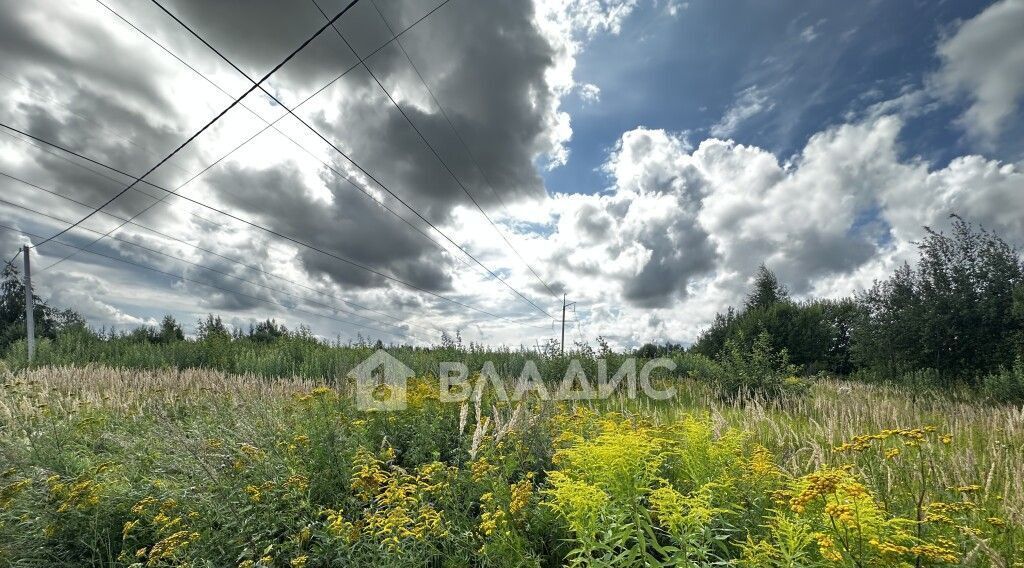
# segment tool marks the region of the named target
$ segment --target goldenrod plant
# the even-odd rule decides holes
[[[239,566],[243,567],[410,566],[736,566],[759,567],[1020,566],[1024,500],[1024,427],[1018,407],[987,405],[935,393],[913,396],[898,388],[819,380],[802,397],[723,399],[712,384],[679,378],[676,397],[661,401],[631,399],[623,393],[601,401],[500,400],[489,393],[462,403],[441,404],[435,379],[414,379],[408,384],[409,404],[402,412],[360,412],[348,387],[297,378],[273,380],[208,371],[143,371],[102,367],[46,367],[4,374],[0,410],[0,564],[18,566]]]

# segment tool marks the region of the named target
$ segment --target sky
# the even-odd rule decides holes
[[[952,212],[1024,246],[1024,0],[989,2],[797,2],[641,0],[361,0],[324,28],[349,2],[71,0],[64,2],[0,0],[0,182],[0,253],[6,258],[30,244],[35,290],[52,304],[77,310],[96,328],[125,330],[172,315],[192,334],[196,321],[211,313],[242,330],[267,317],[328,339],[380,338],[386,343],[437,344],[443,331],[480,344],[532,347],[559,337],[563,295],[568,299],[566,340],[594,344],[599,336],[620,348],[652,341],[691,344],[719,311],[740,304],[760,263],[769,266],[797,299],[842,297],[864,289],[915,257],[915,243],[929,226],[942,231]],[[303,49],[253,87],[312,37]]]

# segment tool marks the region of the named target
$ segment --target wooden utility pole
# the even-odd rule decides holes
[[[31,280],[30,251],[30,247],[26,244],[23,248],[24,266],[24,279],[25,297],[26,319],[28,358],[29,362],[33,361],[35,349],[34,303]]]
[[[565,324],[566,308],[575,304],[575,302],[570,303],[566,304],[566,295],[563,294],[562,316],[561,327],[561,354],[564,355],[565,349]]]
[[[561,340],[560,345],[561,349],[561,353],[564,357],[565,335],[565,327],[566,299],[566,295],[563,293],[562,317],[561,326]]]

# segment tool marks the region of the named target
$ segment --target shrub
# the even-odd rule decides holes
[[[986,376],[983,381],[983,390],[986,396],[994,401],[999,402],[1018,404],[1024,404],[1024,356],[1018,356],[1013,366],[1009,368],[1005,368]]]
[[[789,363],[787,350],[773,351],[770,335],[762,331],[756,338],[749,350],[745,349],[736,341],[728,340],[722,358],[721,374],[716,381],[721,395],[728,398],[733,398],[753,395],[768,398],[775,398],[791,392],[795,394],[804,391],[801,381],[786,380],[796,374],[796,368]]]

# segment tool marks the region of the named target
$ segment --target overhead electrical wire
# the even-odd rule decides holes
[[[155,150],[143,146],[131,138],[105,126],[96,120],[78,112],[72,108],[67,104],[61,102],[54,97],[38,91],[23,82],[0,71],[0,76],[8,81],[17,85],[38,99],[44,99],[60,106],[69,113],[95,125],[102,130],[115,137],[118,138],[148,154],[158,154]],[[170,164],[170,166],[186,174],[189,172],[177,164]]]
[[[254,286],[278,293],[325,308],[357,317],[383,325],[387,325],[402,328],[397,324],[384,322],[350,311],[323,303],[283,290],[269,286],[214,268],[192,261],[119,237],[111,236],[110,239],[180,262]],[[69,223],[70,221],[35,209],[0,198],[0,203],[26,211],[33,214],[63,223]],[[358,324],[353,325],[387,333],[393,332],[374,327]],[[96,234],[101,234],[97,231],[80,226],[76,228],[82,230]],[[402,335],[428,342],[421,337],[415,336],[407,333]]]
[[[109,199],[103,204],[69,226],[35,244],[31,248],[35,248],[69,231],[94,215],[132,188],[143,179],[151,174],[204,132],[238,104],[249,94],[255,90],[272,75],[304,49],[326,29],[359,2],[361,0],[352,0],[349,4],[316,32],[306,40],[251,87],[166,156],[123,189]]]
[[[377,200],[359,185],[354,183],[345,175],[275,127],[276,131],[314,158],[318,160],[374,202],[430,241],[443,252],[450,253],[450,251],[417,226],[411,223],[383,202]],[[200,177],[217,164],[223,161],[288,115],[286,112],[265,127],[195,174],[175,189],[174,194]],[[230,97],[228,93],[165,46],[143,31],[105,4],[97,0],[98,3],[198,75],[207,82]],[[443,0],[432,9],[381,44],[362,59],[368,59],[399,38],[447,4],[451,0]],[[75,166],[117,183],[122,182],[39,146],[30,141],[19,138],[7,132],[2,133],[22,142],[34,145],[43,151]],[[297,109],[358,67],[362,61],[358,61],[301,101],[294,109]],[[76,113],[60,102],[29,89],[35,95],[55,102],[74,114],[88,120],[88,118]],[[134,190],[162,202],[172,194],[157,198],[136,188]],[[221,227],[218,223],[194,213],[190,214],[206,222]],[[266,123],[261,116],[242,104],[241,106]],[[469,266],[462,257],[454,254],[454,258]],[[130,139],[112,132],[116,136],[134,144]],[[2,75],[10,81],[21,84],[15,79]],[[105,130],[110,131],[98,123],[90,121]],[[143,179],[142,184],[153,185],[148,181]],[[170,164],[180,169],[176,164]],[[128,177],[133,177],[120,171]]]
[[[477,159],[475,154],[459,132],[443,106],[414,62],[402,43],[400,38],[396,38],[396,43],[427,92],[433,102],[464,149],[493,195],[499,200],[503,208],[507,208],[501,194],[497,191]],[[445,164],[445,166],[450,172],[476,207],[508,246],[541,284],[545,287],[554,300],[559,301],[558,295],[523,256],[510,240],[473,197],[468,190]],[[430,144],[390,94],[389,98],[413,127],[438,158],[443,162],[437,152]],[[393,29],[381,11],[375,0],[369,0],[389,33],[394,34]],[[352,48],[334,25],[335,30],[345,43]],[[326,15],[315,0],[312,0],[322,15]],[[368,66],[364,63],[368,71],[373,75]],[[381,89],[387,93],[382,84]]]
[[[333,166],[317,156],[313,152],[279,129],[276,125],[279,120],[290,115],[286,114],[271,122],[244,104],[239,105],[297,147],[311,156],[378,205],[384,208],[435,244],[444,252],[451,252],[421,229],[411,223],[385,204],[378,201],[363,188]],[[228,92],[204,74],[136,25],[101,0],[96,0],[96,2],[143,36],[189,69],[209,84],[227,96],[231,96]],[[264,128],[199,173],[194,178],[200,175],[238,150],[267,129]],[[397,35],[392,32],[392,38],[381,47],[394,40],[451,0],[444,0],[439,5]],[[332,81],[329,85],[343,77],[349,72],[359,66],[360,60]],[[324,89],[320,89],[300,102],[295,108],[301,106]],[[366,57],[377,53],[379,48]],[[160,201],[169,196],[164,196]]]
[[[146,184],[166,192],[165,198],[173,195],[182,199],[184,199],[208,208],[206,205],[182,196],[177,193],[183,187],[196,179],[218,163],[225,159],[240,148],[267,129],[273,126],[287,114],[283,115],[271,123],[269,123],[257,114],[243,104],[242,107],[249,110],[268,125],[234,148],[226,154],[214,162],[210,164],[187,180],[183,184],[173,191],[168,190],[145,180],[142,182]],[[318,160],[363,193],[369,198],[373,199],[374,203],[380,206],[415,230],[429,240],[442,251],[447,253],[449,251],[434,239],[393,210],[385,204],[378,201],[357,184],[354,183],[343,174],[329,164],[318,158],[311,152],[296,141],[285,135],[292,142]],[[141,33],[148,39],[173,56],[200,76],[205,80],[223,92],[222,89],[199,72],[197,70],[147,34],[143,32],[108,6],[97,0],[102,6],[113,13],[129,25]],[[388,40],[379,46],[370,53],[361,59],[369,58],[408,31],[413,27],[447,4],[449,0],[444,0],[428,12]],[[351,66],[330,82],[311,94],[297,106],[300,106],[324,90],[360,64],[360,61]],[[156,202],[134,216],[105,234],[87,246],[90,246],[123,226],[127,223],[149,210],[153,206],[157,205]],[[71,154],[115,171],[130,178],[135,177],[125,172],[112,168],[108,165],[97,162],[79,154],[71,152]],[[482,311],[486,316],[502,319],[514,324],[520,325],[521,323],[486,311]],[[46,270],[68,259],[80,250],[76,249],[69,255],[64,257],[43,269]],[[6,127],[19,133],[40,141],[44,143],[49,142],[31,136],[26,133],[12,128]],[[68,149],[59,146],[55,146],[64,151],[68,151]],[[213,210],[223,214],[225,213],[215,208],[210,208]],[[463,259],[456,255],[455,258],[465,263]],[[69,160],[73,164],[83,167],[82,165]],[[200,218],[212,223],[217,224],[200,216]],[[102,174],[98,174],[109,179],[113,179]],[[152,198],[154,197],[142,191],[143,194],[148,195]],[[465,308],[466,305],[456,301]],[[233,218],[246,222],[234,216]],[[89,171],[94,171],[88,168],[85,168]],[[318,249],[313,249],[323,253]],[[160,198],[154,198],[160,201]],[[1,124],[0,126],[6,126]],[[62,157],[61,159],[67,159]]]
[[[298,116],[295,112],[262,86],[262,81],[257,82],[228,58],[157,0],[150,0],[196,38],[244,77],[254,84],[250,91],[257,88],[342,156],[361,172],[373,181],[386,192],[405,206],[424,222],[450,242],[495,278],[515,293],[519,297],[549,318],[554,319],[552,315],[535,303],[481,262],[478,258],[456,242],[377,178],[305,120]],[[327,26],[332,26],[337,19],[328,19]]]
[[[525,262],[523,258],[491,219],[468,189],[412,120],[406,112],[398,103],[365,61],[361,64],[391,103],[395,107],[433,155],[489,223],[510,248]],[[341,33],[336,25],[331,26],[341,40],[358,60],[359,55],[351,44]],[[549,317],[553,319],[552,315],[529,299],[523,296],[528,302]],[[311,0],[315,7],[326,18],[330,17],[322,9],[316,0]]]
[[[235,280],[274,292],[286,295],[290,297],[338,312],[368,320],[379,324],[393,326],[402,329],[400,325],[381,321],[350,311],[323,303],[283,290],[240,277],[227,272],[192,261],[119,237],[111,236],[110,239],[137,248]],[[63,223],[70,223],[66,219],[0,198],[0,204],[20,209],[39,216]],[[351,325],[390,334],[394,332],[375,327],[351,322]],[[430,343],[424,338],[407,333],[401,335]],[[80,226],[76,229],[94,233],[101,234],[97,231]]]
[[[133,266],[179,280],[191,283],[265,303],[277,306],[316,317],[328,319],[347,325],[353,325],[359,327],[366,327],[345,320],[292,306],[279,302],[187,278],[182,276],[144,265],[140,263],[90,250],[60,240],[50,239],[56,244],[67,247],[77,249],[82,252]],[[37,239],[43,239],[43,237],[5,224],[0,224],[0,228]],[[407,334],[392,332],[384,332],[395,337],[408,337]]]
[[[179,194],[174,194],[179,198],[215,212],[252,227],[268,233],[277,237],[352,265],[382,277],[396,282],[439,299],[482,314],[494,318],[518,325],[530,325],[534,327],[544,327],[533,324],[525,324],[474,306],[390,276],[351,260],[271,229],[190,197]],[[17,133],[87,161],[131,178],[136,177],[121,170],[69,149],[59,144],[28,133],[4,123],[0,122],[0,127]],[[161,186],[150,182],[146,184],[167,193],[174,192]]]
[[[316,92],[311,95],[305,100],[302,102],[304,103],[314,96],[328,87],[343,76],[346,73],[355,67],[362,63],[365,65],[365,60],[372,56],[372,55],[376,53],[387,45],[392,41],[398,40],[402,34],[403,34],[411,28],[431,14],[438,9],[448,2],[448,0],[446,0],[440,4],[421,18],[406,28],[401,32],[399,34],[395,34],[391,39],[385,42],[374,50],[371,53],[364,57],[360,59],[360,61],[351,67],[344,73],[343,73],[337,77],[331,82],[326,85]],[[112,171],[116,171],[121,174],[127,176],[131,178],[134,178],[132,175],[113,168],[111,168],[105,164],[100,163],[85,157],[81,155],[74,152],[69,152],[73,155],[75,155],[78,157],[94,163],[96,163],[101,166],[112,170]],[[140,181],[148,185],[150,185],[158,188],[168,194],[164,196],[164,198],[169,197],[175,193],[160,187],[156,186],[153,184],[145,180],[143,180],[139,178],[135,178],[135,184],[136,183],[140,182]],[[394,316],[389,316],[391,315],[381,312],[376,312],[375,310],[371,310],[362,306],[358,306],[358,304],[353,304],[342,299],[334,297],[334,298],[344,302],[349,303],[353,305],[355,305],[361,309],[367,309],[371,311],[375,311],[375,312],[390,318],[395,319],[399,321],[398,318],[394,318]],[[408,225],[408,221],[403,218],[405,217],[402,217],[389,208],[386,207],[386,205],[379,202],[375,200],[376,203],[383,206],[394,215],[406,222]],[[14,128],[7,127],[8,128],[15,131],[24,136],[28,136],[36,140],[44,143],[48,143],[48,142],[37,138],[30,135],[27,135],[27,133],[19,131],[16,129],[12,129]],[[475,311],[480,311],[486,315],[490,316],[491,317],[495,317],[509,321],[512,321],[512,323],[521,323],[519,322],[515,322],[511,320],[506,320],[508,319],[501,316],[497,316],[496,314],[492,314],[488,312],[479,310]],[[225,257],[213,251],[207,250],[209,249],[201,249],[201,246],[196,248],[200,248],[200,249],[220,257],[225,258],[234,262],[239,262],[233,259],[228,259],[228,257]],[[216,161],[214,164],[212,164],[205,169],[201,172],[192,177],[189,181],[193,180],[204,172],[210,170],[208,169],[217,163]],[[209,207],[204,204],[198,202],[194,200],[190,200],[189,198],[185,198],[184,196],[177,196],[181,198],[192,202],[205,207]],[[92,172],[105,178],[113,180],[113,178],[111,178],[100,173],[90,169],[86,167],[86,168],[87,170]],[[174,55],[176,59],[177,59],[194,71],[198,72],[192,67],[172,53],[170,55]],[[418,231],[422,234],[428,238],[437,245],[443,250],[445,250],[444,247],[440,247],[439,243],[438,243],[421,231]],[[240,221],[244,223],[247,222],[243,219],[241,219],[230,215],[226,215]],[[463,306],[463,307],[467,307],[471,309],[475,309],[470,306],[468,306],[459,302],[455,301],[455,303],[456,303]],[[178,239],[173,239],[178,241],[189,246],[194,246],[196,245],[191,245],[191,243],[187,243]],[[460,246],[449,238],[448,240],[454,244],[452,245],[454,245],[462,250]],[[253,88],[249,89],[250,90],[246,92],[250,92],[257,87],[259,87],[259,83],[256,83]],[[150,229],[147,227],[142,226],[142,228],[153,231],[156,234],[160,234],[159,231],[154,231]],[[368,319],[373,319],[371,318],[366,318],[366,316],[363,316],[359,314],[352,314],[358,316],[356,317],[360,317]],[[63,151],[69,151],[65,148],[63,148],[59,146],[53,146],[60,149]],[[213,210],[219,212],[217,213],[226,214],[222,211],[218,210],[215,208],[211,208]],[[148,195],[150,197],[154,199],[158,199],[149,194],[142,192],[144,195]],[[351,183],[352,183],[350,179],[349,181],[346,176],[343,175],[345,174],[341,174],[341,176]],[[68,160],[68,161],[77,165],[81,167],[85,167],[70,160]],[[311,290],[318,292],[316,293],[322,293],[314,289],[307,287],[303,286],[304,287]],[[249,268],[254,268],[243,263],[238,263]],[[296,285],[302,286],[302,285],[291,281],[287,281],[289,282]],[[333,25],[333,21],[329,20],[327,25]],[[123,194],[128,188],[124,189],[126,190],[121,190],[123,191],[117,195],[119,195]],[[110,8],[101,2],[100,2],[105,8],[109,9]],[[295,115],[292,111],[292,109],[288,109],[290,114]],[[55,154],[52,155],[62,158],[60,159],[67,159]],[[281,119],[284,115],[276,120],[273,122],[275,123]],[[243,145],[253,138],[255,135],[242,144]],[[326,142],[333,147],[333,146],[335,146],[325,139]],[[280,277],[271,273],[270,274],[270,275],[275,277],[280,278]],[[244,105],[241,105],[251,112],[253,112]],[[84,218],[80,220],[77,222],[80,223],[86,219]],[[156,167],[159,167],[159,163],[157,166],[150,170],[152,171],[156,169]],[[415,225],[409,225],[414,228],[418,230],[418,227],[413,226]],[[165,254],[158,251],[153,251],[159,254]],[[136,27],[130,23],[126,21],[126,23],[127,23],[133,27]],[[388,25],[389,30],[391,30],[391,33],[395,33],[391,29]],[[267,129],[265,127],[264,129],[259,132],[261,133]],[[95,209],[97,210],[102,209],[103,206],[100,207]],[[357,184],[353,184],[355,186],[359,189],[360,189]],[[231,152],[233,152],[239,148],[237,147]],[[312,155],[314,155],[312,153],[307,150],[306,151]],[[150,173],[152,172],[146,172],[148,173],[143,176],[144,177]],[[36,247],[37,246],[44,243],[37,243]],[[273,125],[272,124],[268,123],[268,127]],[[479,261],[474,258],[478,263],[482,265]],[[266,92],[261,86],[261,90],[263,90],[266,94]],[[294,144],[295,141],[289,138]],[[329,168],[330,166],[331,165],[325,163]],[[340,174],[341,173],[336,171],[338,170],[334,170],[335,172]],[[203,78],[209,81],[209,79],[205,77]],[[70,227],[64,231],[65,232],[70,229]],[[169,237],[169,235],[168,235],[164,235],[162,236]],[[358,167],[359,167],[358,164],[353,164]],[[494,272],[490,273],[496,277],[498,277],[492,273]],[[305,123],[305,122],[300,119],[301,122]],[[307,128],[310,125],[306,124]],[[95,214],[95,212],[90,214],[90,215]],[[447,235],[443,235],[447,238],[448,238]],[[0,125],[0,126],[4,126],[6,127],[6,125]],[[280,101],[275,101],[278,102],[280,105]],[[223,157],[222,156],[221,160],[225,158]],[[113,217],[117,218],[117,215]],[[434,226],[435,230],[437,230],[436,226],[435,228]],[[300,244],[305,244],[303,243],[297,243]],[[364,173],[369,173],[364,171]],[[138,225],[139,224],[133,223],[134,224]],[[490,272],[489,268],[487,270]],[[501,280],[499,276],[498,278],[500,280]],[[166,162],[166,159],[163,161]],[[21,181],[25,181],[23,180],[18,180]],[[82,250],[80,249],[75,249],[78,250]],[[321,252],[325,252],[323,251],[318,251]],[[145,35],[143,31],[142,33]],[[170,53],[168,49],[167,51]],[[358,58],[358,54],[356,54],[357,56]],[[134,183],[131,185],[135,185]],[[247,224],[251,224],[253,223],[249,223]],[[136,243],[132,243],[130,244],[134,244]],[[72,247],[70,248],[74,248],[76,247]],[[313,247],[316,251],[315,247]],[[178,260],[182,260],[184,259],[180,259]],[[187,262],[189,261],[185,261],[183,262]],[[354,4],[355,2],[351,3]],[[141,33],[141,30],[137,30],[140,31]],[[430,293],[429,291],[426,292]],[[266,79],[266,77],[263,78]],[[249,80],[252,81],[252,79]],[[277,130],[276,127],[275,130]],[[323,138],[322,135],[321,138]],[[335,149],[337,149],[336,146]],[[45,148],[44,151],[46,151]],[[426,221],[425,218],[424,221]],[[201,264],[200,267],[202,267]],[[337,19],[336,17],[335,20]],[[403,50],[404,52],[404,47]],[[252,113],[255,114],[257,113]],[[257,135],[259,134],[258,132]],[[218,162],[220,161],[219,159]],[[139,191],[141,190],[136,190]],[[116,195],[115,198],[117,197]],[[113,200],[112,198],[111,201]],[[88,216],[85,217],[87,218]],[[280,236],[282,235],[277,235]]]
[[[131,220],[130,224],[166,239],[198,251],[212,255],[242,267],[267,276],[287,282],[291,285],[359,309],[377,314],[431,333],[443,331],[438,327],[427,327],[363,305],[333,295],[296,281],[219,253],[187,242],[183,239]],[[0,171],[0,175],[31,187],[88,209],[95,206],[83,203],[68,196],[16,176]],[[11,204],[15,207],[36,213],[45,217],[52,217],[48,214],[36,211],[23,206]],[[102,214],[121,220],[127,219],[104,210]],[[118,241],[125,241],[115,236],[110,236]],[[358,317],[373,319],[358,313]],[[157,251],[158,254],[164,255],[165,253]],[[381,322],[389,325],[393,324],[388,322]],[[136,245],[130,241],[129,244]]]
[[[444,253],[453,254],[449,250],[427,233],[394,210],[385,203],[378,200],[365,189],[331,164],[321,158],[293,138],[277,128],[276,123],[288,115],[287,113],[270,122],[244,104],[239,105],[267,126],[257,132],[196,174],[174,190],[175,193],[244,146],[270,128],[326,167],[375,204],[381,207],[432,243]],[[201,78],[206,82],[230,98],[231,96],[227,91],[164,45],[101,0],[96,0],[97,3]],[[392,37],[369,54],[348,68],[333,80],[301,101],[293,110],[302,106],[312,98],[359,66],[363,62],[432,14],[451,0],[444,0],[430,11],[397,34],[391,31]],[[451,255],[467,266],[472,266],[460,256]],[[170,195],[166,195],[156,200],[162,202]],[[155,202],[151,207],[160,204]],[[138,215],[146,212],[147,208]]]
[[[108,180],[120,186],[124,184],[125,182],[91,168],[84,164],[55,152],[44,145],[34,140],[26,138],[17,134],[0,129],[0,133],[18,142],[32,146],[42,152],[47,154],[98,177]],[[206,223],[219,227],[224,227],[220,223],[189,210],[189,215]],[[137,186],[132,191],[136,192],[155,200],[161,199],[141,189]],[[149,182],[144,180],[142,184],[149,185],[153,185]],[[180,191],[182,186],[180,186],[174,191]],[[90,205],[91,209],[96,205]]]
[[[142,182],[148,185],[166,192],[162,198],[153,195],[136,187],[132,190],[157,201],[150,206],[129,218],[121,217],[104,212],[104,213],[125,222],[104,233],[104,236],[108,236],[128,224],[137,224],[133,221],[159,203],[164,203],[163,198],[174,196],[186,200],[186,198],[178,194],[183,187],[194,180],[207,171],[214,165],[225,159],[229,155],[241,146],[236,146],[232,151],[226,154],[211,164],[182,184],[173,190],[166,190],[147,181]],[[53,152],[31,140],[26,140],[8,132],[0,131],[1,133],[21,142],[32,145],[41,151],[44,152],[100,177],[118,183],[122,183],[121,181],[94,170],[76,161],[67,158]],[[378,202],[382,207],[393,215],[405,222],[413,229],[417,231],[437,246],[442,252],[449,253],[447,249],[419,228],[412,224],[384,204]],[[69,254],[62,257],[39,271],[40,273],[66,261],[81,251],[76,249]],[[51,194],[56,193],[42,188],[25,180],[0,172],[0,174]],[[189,215],[222,229],[223,225],[213,220],[189,211]],[[107,165],[92,161],[94,163],[131,178],[131,174],[112,168]],[[199,249],[218,256],[222,256],[213,251],[201,248]],[[459,260],[464,264],[471,267],[466,261],[457,256],[454,257]],[[91,246],[102,239],[98,238],[85,247]],[[352,304],[352,303],[331,295],[334,299]],[[387,317],[395,318],[383,312],[376,312]],[[80,158],[88,160],[88,158],[77,154],[73,154]],[[16,254],[8,263],[12,263],[17,258]],[[243,264],[242,265],[252,269],[253,267]],[[61,195],[57,195],[66,199],[71,199]],[[288,281],[296,285],[302,286],[303,285]],[[87,207],[94,208],[94,204]],[[369,308],[365,308],[371,311],[376,311]],[[247,141],[252,140],[251,136]],[[67,151],[65,148],[61,150]],[[0,126],[5,126],[1,123]],[[308,289],[315,290],[307,287]]]

